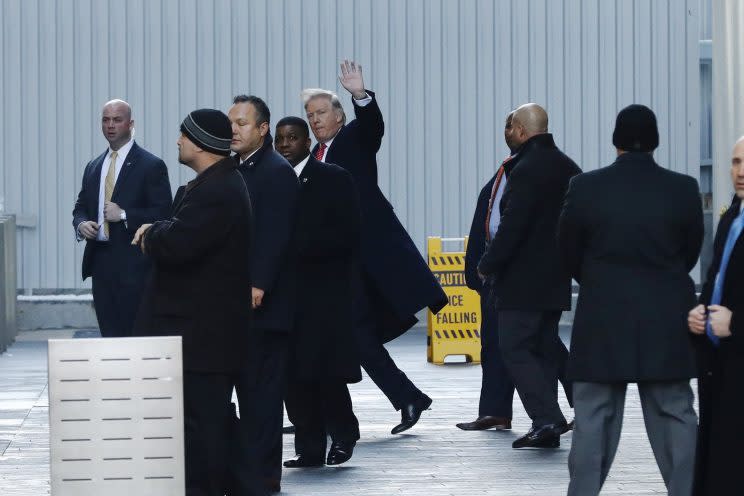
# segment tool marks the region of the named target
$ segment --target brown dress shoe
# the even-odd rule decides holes
[[[464,423],[459,423],[455,425],[459,428],[467,431],[484,430],[494,428],[497,430],[511,430],[511,419],[502,417],[488,416],[480,416],[475,421]]]

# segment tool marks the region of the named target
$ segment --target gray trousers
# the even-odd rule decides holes
[[[575,419],[569,462],[570,482],[567,495],[572,496],[589,496],[599,494],[611,467],[618,445],[621,434],[627,383],[601,383],[575,382],[573,387]],[[640,397],[646,430],[655,458],[670,496],[691,496],[693,482],[697,426],[697,417],[693,407],[693,393],[688,380],[671,382],[650,382],[638,383]]]

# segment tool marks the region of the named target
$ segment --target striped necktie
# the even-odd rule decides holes
[[[327,147],[326,143],[321,143],[316,151],[315,155],[315,159],[319,161],[323,161],[324,154]]]

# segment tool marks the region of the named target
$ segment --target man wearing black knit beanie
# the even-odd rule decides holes
[[[573,381],[575,424],[569,463],[570,481],[568,495],[589,496],[598,494],[608,474],[620,439],[627,383],[637,383],[648,436],[669,495],[690,495],[692,490],[697,421],[689,379],[696,375],[693,352],[687,330],[687,313],[695,304],[695,285],[688,274],[696,264],[703,239],[703,215],[697,182],[693,178],[660,167],[651,155],[660,142],[654,113],[643,105],[630,105],[619,112],[613,137],[618,156],[613,164],[572,178],[559,223],[559,245],[565,266],[580,285],[566,376]]]
[[[181,124],[181,135],[178,140],[179,161],[194,170],[198,176],[177,191],[170,219],[141,226],[133,241],[153,262],[154,267],[150,283],[146,290],[135,328],[138,335],[179,335],[183,337],[185,450],[186,456],[186,495],[223,495],[229,446],[233,376],[251,357],[247,355],[253,348],[248,330],[252,310],[244,295],[250,294],[251,280],[247,255],[251,249],[252,213],[248,191],[234,161],[230,159],[231,125],[226,115],[217,110],[201,109],[188,114]],[[240,494],[251,494],[248,489]]]

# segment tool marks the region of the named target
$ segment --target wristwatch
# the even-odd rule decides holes
[[[127,219],[126,213],[125,210],[121,210],[120,215],[120,220],[122,221],[126,221]]]

